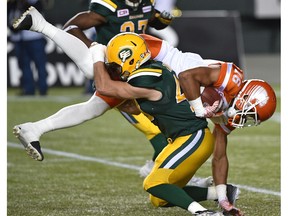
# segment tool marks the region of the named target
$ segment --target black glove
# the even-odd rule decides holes
[[[153,17],[149,22],[149,26],[153,27],[158,30],[164,29],[165,28],[169,25],[170,25],[174,17],[168,12],[164,11],[160,13],[159,11],[155,10],[154,16]]]

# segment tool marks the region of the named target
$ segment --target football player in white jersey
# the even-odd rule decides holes
[[[275,111],[276,101],[275,93],[267,83],[259,80],[253,80],[241,83],[241,86],[235,85],[237,90],[232,88],[232,94],[226,93],[225,100],[231,101],[234,99],[231,109],[228,109],[226,114],[233,119],[227,125],[227,119],[222,115],[221,122],[214,128],[214,134],[216,139],[213,163],[213,176],[217,190],[218,199],[222,208],[228,212],[233,212],[238,211],[232,203],[228,201],[226,194],[226,187],[228,171],[228,160],[226,154],[227,136],[232,129],[236,127],[243,127],[246,125],[256,125],[270,118]],[[207,117],[207,110],[199,104],[199,95],[189,95],[191,85],[185,85],[185,82],[190,79],[195,80],[194,76],[203,71],[208,74],[212,73],[214,67],[222,67],[222,76],[217,77],[214,83],[214,87],[224,90],[228,86],[229,80],[237,84],[233,79],[238,80],[243,80],[242,71],[233,64],[220,62],[209,66],[210,62],[204,61],[198,54],[183,53],[175,48],[171,47],[166,42],[152,38],[149,43],[149,36],[143,35],[152,54],[157,60],[161,60],[175,70],[179,75],[179,79],[187,97],[191,103],[199,112],[196,114],[202,117]],[[43,156],[40,147],[39,139],[42,134],[54,130],[73,126],[101,115],[111,108],[103,96],[93,95],[89,101],[64,108],[57,113],[45,119],[32,123],[27,123],[15,126],[14,131],[31,156],[37,160],[43,160]],[[93,64],[91,54],[86,46],[80,41],[48,23],[43,17],[33,10],[27,13],[31,15],[30,30],[41,32],[57,43],[88,77],[93,78]],[[27,14],[15,25],[23,24],[27,21]],[[172,61],[171,59],[180,56],[183,62]],[[231,76],[230,78],[225,74],[230,74],[235,71],[235,77]],[[262,89],[256,93],[250,89]],[[247,98],[252,98],[253,100],[247,102]],[[73,119],[69,118],[74,115]],[[191,66],[187,65],[191,62]],[[267,113],[266,117],[263,113]]]

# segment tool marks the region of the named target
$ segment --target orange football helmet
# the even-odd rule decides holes
[[[228,116],[232,119],[230,122],[233,127],[242,128],[242,127],[257,126],[262,122],[270,118],[274,114],[276,107],[276,96],[274,91],[272,87],[266,82],[262,80],[256,79],[245,80],[243,87],[237,95],[233,102],[232,106],[228,110]]]

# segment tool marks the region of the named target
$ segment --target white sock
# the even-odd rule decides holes
[[[195,201],[191,203],[188,207],[188,211],[192,213],[193,214],[194,214],[198,211],[203,211],[208,210]]]
[[[39,131],[43,134],[48,132],[54,130],[75,126],[82,123],[86,121],[100,116],[110,109],[110,106],[103,100],[97,96],[93,95],[87,102],[81,103],[65,107],[60,110],[54,114],[44,119],[33,123],[35,127],[37,127]]]
[[[66,55],[72,59],[74,63],[75,63],[88,79],[93,79],[94,76],[93,71],[93,63],[92,56],[90,52],[88,47],[82,41],[76,37],[68,33],[63,30],[56,27],[46,21],[44,27],[42,31],[43,34],[55,42],[66,54]]]
[[[210,186],[212,187],[208,187],[207,200],[217,200],[218,198],[215,186]]]
[[[41,30],[37,30],[39,31],[46,36],[51,39],[52,38],[54,37],[56,33],[58,28],[54,26],[45,20],[45,22],[41,23],[43,25],[43,29]]]

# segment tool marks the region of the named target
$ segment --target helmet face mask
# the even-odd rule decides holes
[[[234,105],[241,100],[243,99],[239,98],[241,99],[237,98],[239,99],[234,98],[236,103],[233,103],[232,107],[228,108],[230,109],[234,109],[233,112],[234,113],[233,118],[230,123],[231,123],[233,127],[240,128],[245,127],[256,126],[260,124],[261,123],[258,119],[257,112],[256,104],[252,104],[248,101],[245,101],[244,104],[243,109],[239,109]]]
[[[143,64],[150,59],[151,55],[150,51],[148,49],[145,41],[142,37],[135,33],[131,32],[126,32],[118,34],[112,38],[109,42],[107,46],[107,59],[108,63],[106,64],[108,68],[107,69],[111,77],[112,73],[114,78],[117,73],[122,81],[127,81],[128,77],[129,77],[130,73],[136,70]],[[111,70],[116,70],[114,72]]]
[[[270,85],[262,80],[252,79],[244,82],[245,84],[234,100],[231,107],[228,110],[228,116],[233,118],[229,121],[233,127],[239,128],[259,125],[262,122],[268,119],[272,116],[275,111],[276,107],[276,96],[274,91]]]
[[[122,80],[121,77],[122,71],[122,67],[118,64],[114,62],[110,63],[105,63],[106,70],[107,70],[109,75],[112,80],[118,81]],[[125,81],[124,79],[123,81]]]
[[[143,0],[125,0],[125,4],[133,9],[133,10],[137,10],[138,7],[142,1]]]

